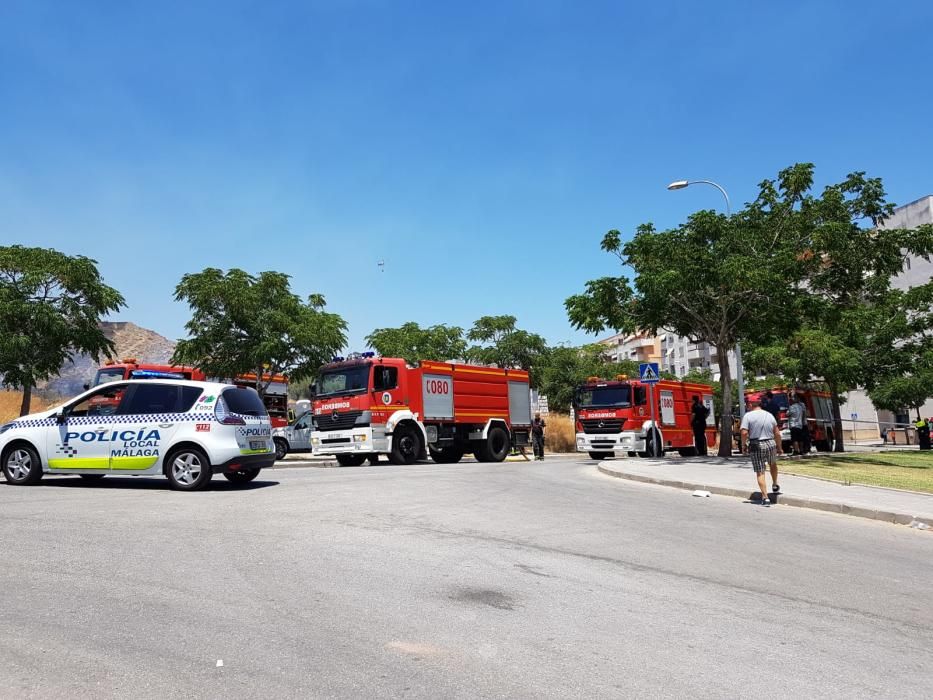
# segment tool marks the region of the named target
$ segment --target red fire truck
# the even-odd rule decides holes
[[[193,367],[185,366],[140,363],[134,358],[124,358],[121,362],[109,361],[98,369],[93,384],[95,386],[109,382],[130,379],[163,378],[186,379],[198,381],[210,381],[203,372]],[[264,397],[264,402],[272,424],[273,428],[285,426],[288,422],[287,405],[287,378],[282,375],[271,376],[271,381]],[[255,387],[256,374],[248,374],[235,377],[231,383],[243,386]]]
[[[577,452],[587,452],[592,459],[606,459],[618,451],[627,452],[629,456],[658,457],[668,450],[677,450],[683,457],[696,454],[691,423],[692,396],[699,396],[709,410],[706,433],[707,445],[711,446],[715,442],[716,426],[713,408],[713,391],[710,386],[663,379],[653,386],[656,405],[655,420],[651,418],[648,385],[619,374],[614,381],[592,377],[575,389],[573,406],[575,413],[576,445]]]
[[[410,464],[428,454],[438,463],[457,463],[465,453],[472,453],[479,462],[502,462],[514,446],[526,446],[529,441],[531,419],[528,375],[526,371],[443,362],[424,361],[412,366],[402,359],[375,357],[374,353],[365,353],[352,359],[338,359],[320,369],[312,401],[314,425],[311,437],[312,452],[316,455],[334,455],[343,466],[358,466],[368,458],[372,461],[385,453],[393,464]]]
[[[834,444],[834,434],[831,396],[829,392],[815,390],[808,387],[789,388],[785,386],[771,388],[774,402],[778,405],[778,423],[781,430],[783,449],[789,454],[791,447],[790,431],[786,421],[790,395],[795,394],[802,400],[806,408],[809,439],[809,444],[804,447],[804,452],[809,452],[811,443],[818,451],[830,451]],[[760,399],[768,390],[749,390],[745,392],[746,410],[750,410],[757,405]]]

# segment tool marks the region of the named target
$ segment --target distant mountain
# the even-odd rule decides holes
[[[117,362],[124,358],[135,358],[138,362],[157,363],[167,363],[175,348],[175,342],[147,329],[130,322],[102,322],[100,325],[106,336],[114,342],[116,348],[114,358]],[[62,367],[60,376],[37,388],[40,393],[48,395],[70,396],[81,392],[85,383],[92,380],[100,363],[85,355],[77,355],[72,363],[68,362]]]

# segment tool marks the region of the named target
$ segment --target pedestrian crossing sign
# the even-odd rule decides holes
[[[651,384],[656,383],[660,380],[658,363],[640,363],[640,379],[642,383]]]

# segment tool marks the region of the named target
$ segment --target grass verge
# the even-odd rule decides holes
[[[780,463],[781,471],[791,474],[818,477],[845,483],[860,484],[933,493],[933,452],[921,452],[905,450],[879,453],[851,453],[835,455],[822,455],[818,457]]]

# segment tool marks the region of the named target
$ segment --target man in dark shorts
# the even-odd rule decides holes
[[[780,429],[773,415],[763,408],[768,398],[762,397],[754,409],[746,413],[741,422],[741,432],[742,452],[751,456],[753,466],[761,496],[761,503],[765,506],[769,505],[765,472],[770,468],[772,480],[772,489],[775,494],[779,493],[777,459],[777,455],[782,453]]]
[[[532,442],[535,460],[544,460],[544,433],[546,425],[539,412],[536,412],[531,428],[532,438]]]
[[[706,422],[709,414],[709,410],[701,401],[699,395],[694,395],[692,400],[691,413],[691,425],[694,437],[696,453],[705,457],[708,453],[706,434]]]
[[[805,405],[795,393],[791,398],[791,403],[788,410],[788,425],[790,432],[792,447],[795,454],[803,456],[805,447],[808,443],[807,426],[807,414]]]

